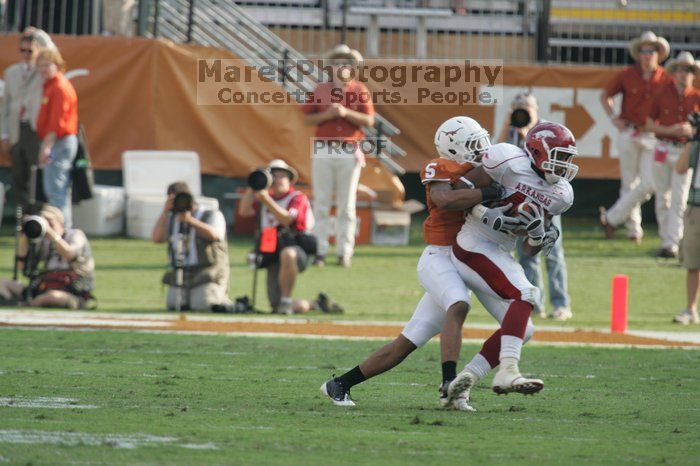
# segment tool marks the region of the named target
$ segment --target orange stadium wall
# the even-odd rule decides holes
[[[298,168],[302,181],[308,182],[310,178],[309,152],[312,129],[305,126],[298,105],[265,106],[261,105],[197,105],[197,60],[204,58],[236,58],[233,54],[221,50],[139,38],[56,36],[55,41],[66,59],[69,70],[84,69],[89,74],[73,79],[79,98],[80,118],[87,130],[94,167],[100,169],[121,170],[121,152],[131,149],[169,149],[192,150],[200,153],[202,173],[231,177],[243,177],[253,168],[263,165],[273,158],[282,157]],[[615,71],[614,68],[506,65],[504,69],[502,102],[508,103],[517,92],[530,89],[538,99],[541,117],[567,124],[577,137],[579,149],[580,178],[618,178],[616,134],[597,99],[601,89]],[[419,171],[423,163],[434,156],[433,136],[436,127],[444,120],[459,113],[476,118],[491,132],[494,141],[499,140],[502,124],[508,113],[508,105],[459,106],[451,105],[378,105],[376,109],[403,131],[395,141],[409,153],[400,163],[410,172]],[[397,180],[375,162],[364,176],[362,182],[373,189],[394,189]],[[0,67],[4,68],[18,60],[17,35],[2,35],[0,39]],[[1,154],[0,164],[9,165],[8,154]]]

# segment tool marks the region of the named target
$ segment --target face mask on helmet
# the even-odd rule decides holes
[[[468,162],[474,165],[480,165],[483,155],[491,146],[489,135],[487,131],[482,129],[481,131],[473,134],[471,138],[466,141],[465,145],[466,151],[465,158],[466,158],[465,162]]]
[[[578,166],[572,163],[573,158],[577,155],[577,151],[575,147],[570,147],[566,148],[560,147],[552,148],[548,153],[548,158],[541,163],[539,167],[544,173],[546,180],[553,184],[563,178],[570,182],[576,175],[578,171]]]

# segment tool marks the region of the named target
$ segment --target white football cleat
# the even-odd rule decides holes
[[[476,376],[466,370],[459,373],[456,378],[449,383],[445,382],[441,388],[441,396],[440,401],[441,405],[447,409],[453,409],[461,411],[473,412],[476,411],[470,404],[470,389],[473,387],[477,380]]]
[[[499,395],[514,392],[521,393],[525,395],[535,394],[543,389],[544,385],[543,381],[539,379],[531,379],[523,377],[519,372],[515,372],[501,368],[492,381],[492,390]]]

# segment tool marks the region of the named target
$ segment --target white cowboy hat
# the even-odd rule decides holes
[[[338,59],[348,59],[353,60],[357,65],[363,61],[363,57],[359,51],[352,49],[346,44],[339,44],[325,54],[324,58],[329,60]]]
[[[655,46],[659,55],[659,62],[663,62],[670,55],[670,47],[668,41],[662,37],[660,37],[651,31],[644,31],[640,37],[633,40],[629,46],[630,55],[636,60],[638,59],[639,50],[641,46],[649,44]]]
[[[284,160],[280,159],[274,159],[269,163],[267,168],[272,171],[273,170],[281,170],[285,171],[290,174],[291,182],[292,184],[297,180],[298,176],[298,172],[294,168],[287,164]]]
[[[538,109],[537,101],[534,95],[529,92],[521,92],[515,96],[511,105],[513,109],[522,108],[532,108],[536,110]]]
[[[669,60],[666,66],[666,69],[669,74],[675,72],[679,66],[687,66],[692,67],[695,74],[700,73],[700,64],[699,66],[691,53],[687,51],[683,51],[678,53],[677,58]]]

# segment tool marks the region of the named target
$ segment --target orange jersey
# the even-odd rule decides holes
[[[465,213],[461,211],[449,211],[437,207],[430,197],[430,183],[435,182],[446,182],[453,184],[474,167],[470,163],[460,164],[449,159],[437,158],[429,161],[420,172],[421,181],[426,187],[426,197],[429,215],[423,225],[423,239],[426,244],[441,246],[447,246],[452,245],[464,221]]]

